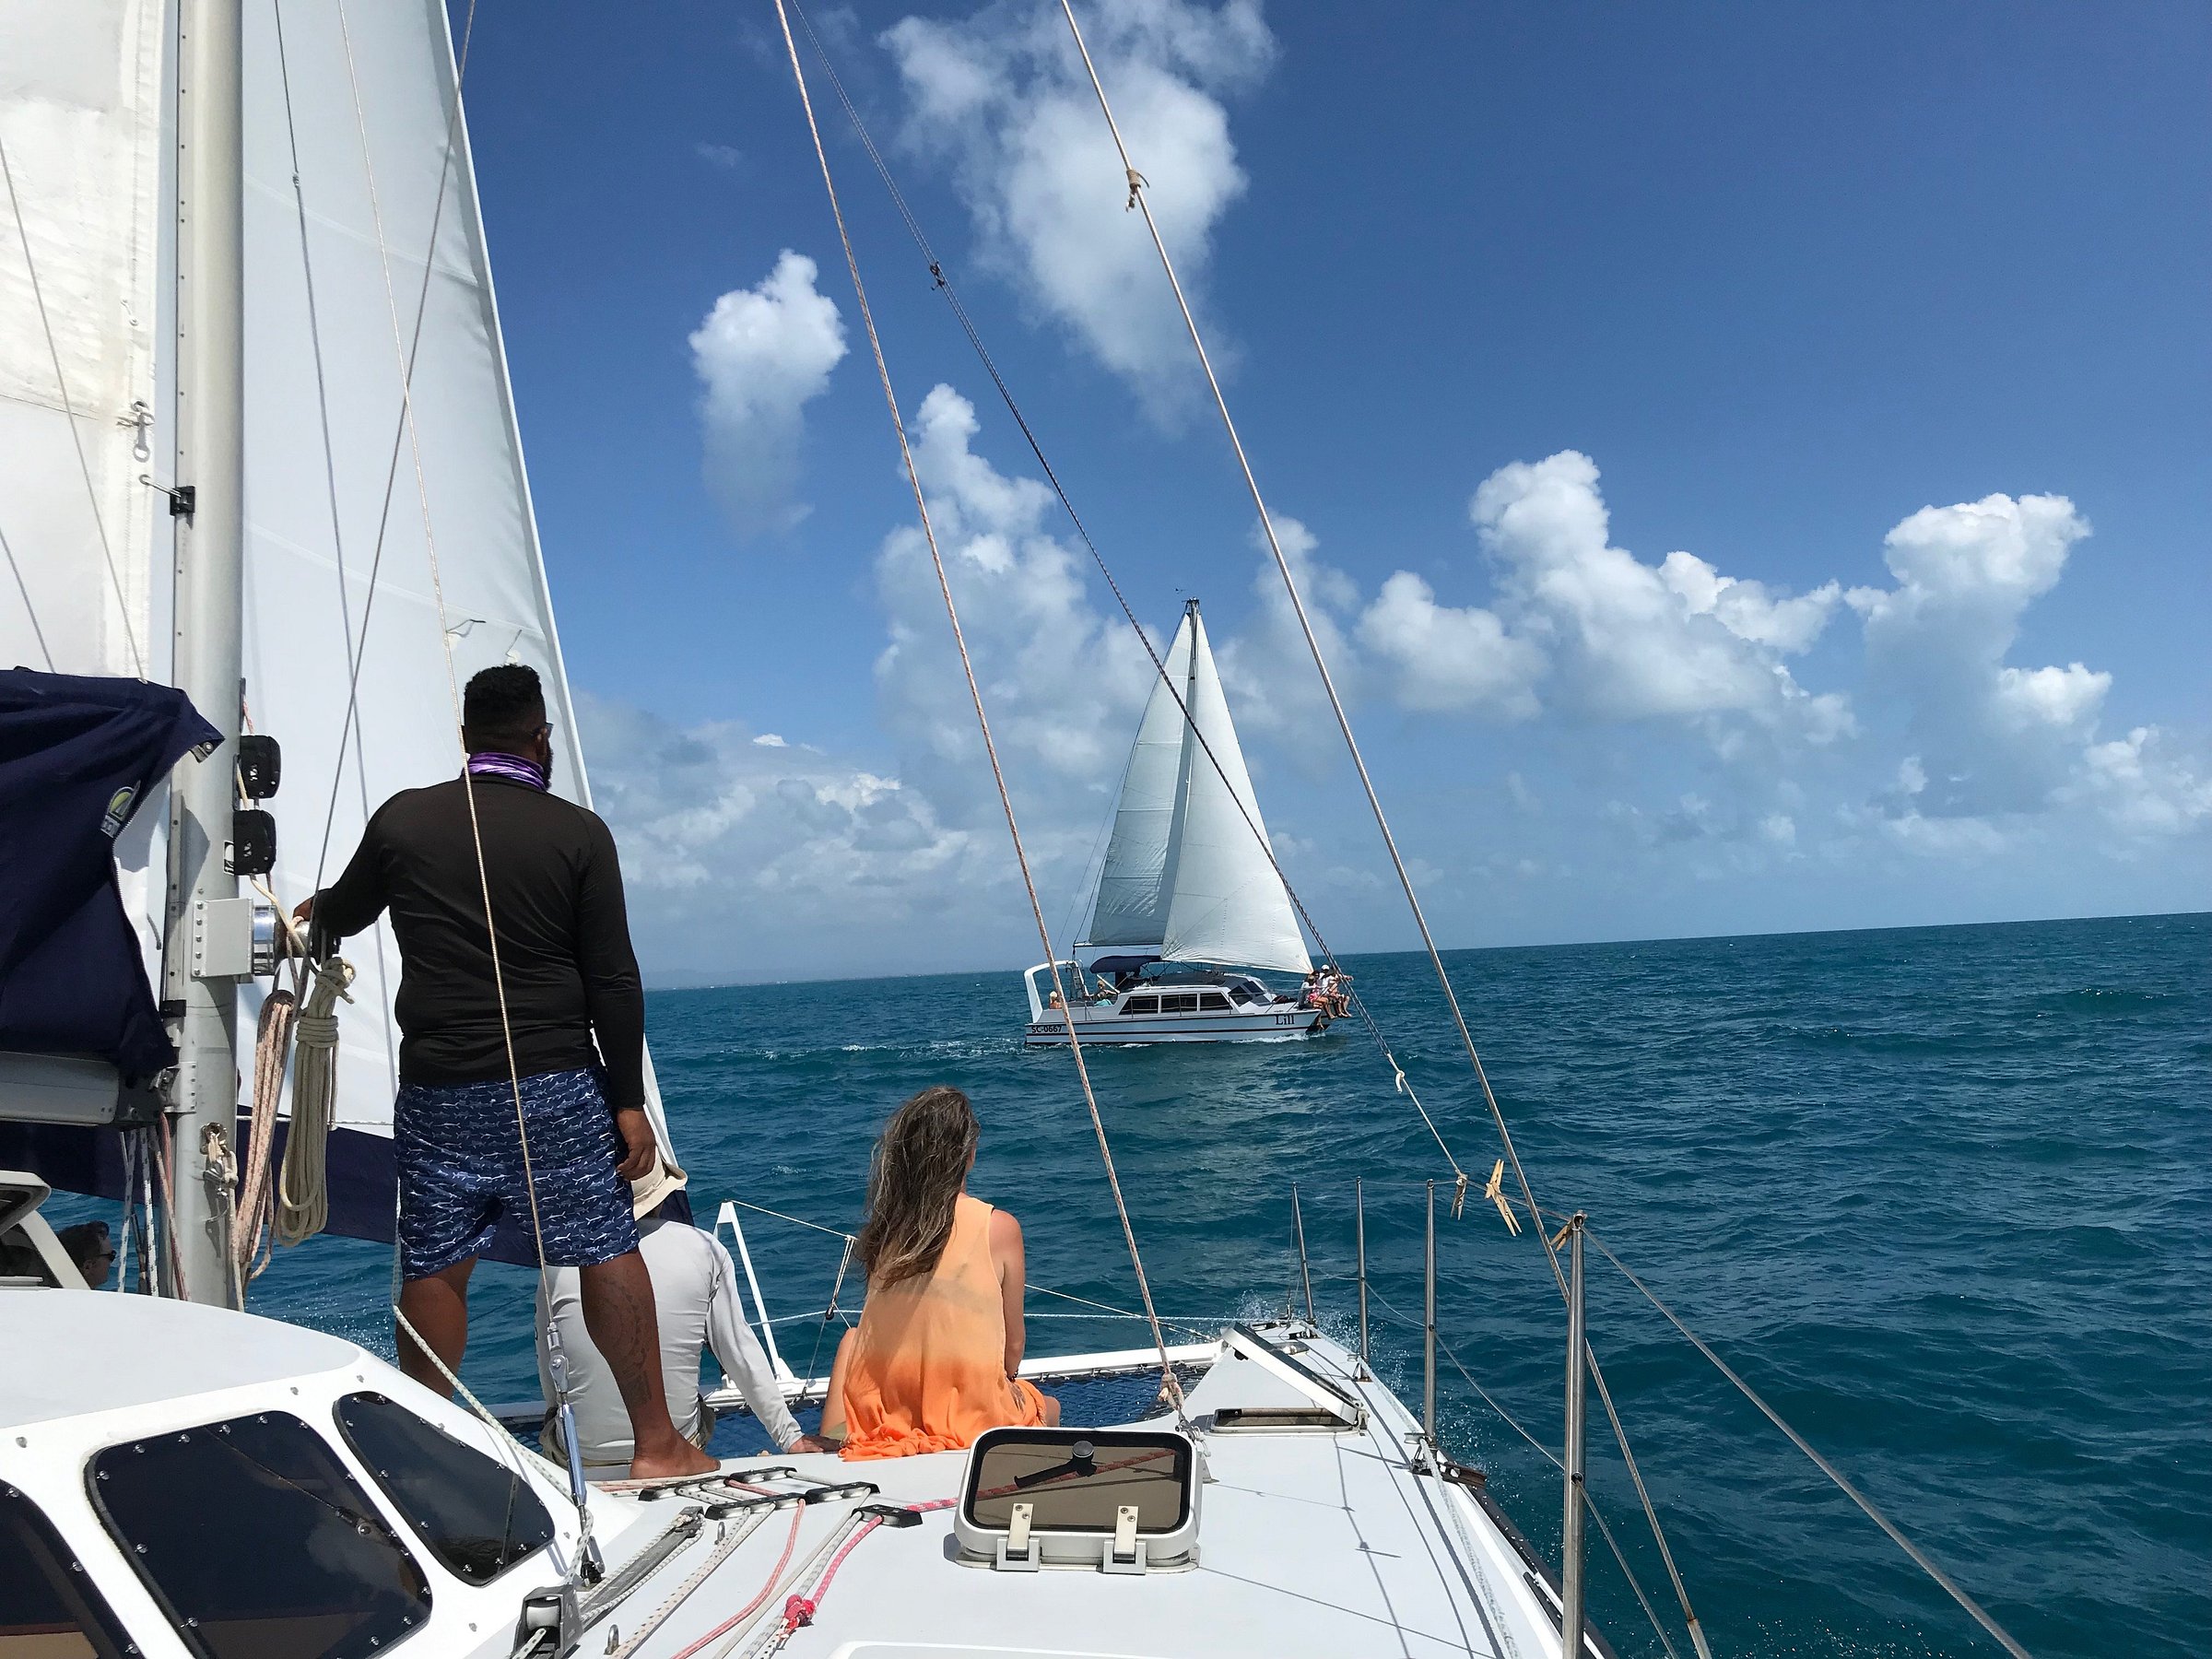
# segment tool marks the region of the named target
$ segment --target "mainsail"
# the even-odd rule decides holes
[[[164,7],[160,0],[105,0],[65,6],[0,0],[0,157],[6,164],[0,188],[0,664],[75,675],[168,678],[167,629],[154,616],[156,533],[166,559],[168,515],[165,499],[139,478],[164,470],[154,460],[164,166],[169,136],[163,114]],[[162,925],[159,844],[164,811],[149,800],[117,844],[124,903],[150,967],[158,959]]]
[[[461,769],[453,688],[484,665],[527,662],[545,678],[555,735],[554,791],[588,805],[589,791],[536,537],[443,0],[341,8],[281,0],[245,8],[242,72],[246,525],[242,653],[248,723],[284,747],[274,889],[288,907],[336,876],[371,811],[394,792],[452,777]],[[173,551],[165,499],[139,477],[167,481],[172,347],[159,326],[172,126],[161,0],[0,1],[0,124],[14,199],[0,202],[0,658],[66,673],[170,677],[166,584]],[[388,1237],[398,954],[383,925],[345,946],[359,975],[340,1015],[336,1136],[330,1154],[333,1229]],[[119,845],[126,900],[154,964],[163,925],[160,846],[130,843],[164,815],[148,805]],[[257,987],[241,999],[241,1068],[249,1077]],[[90,1161],[74,1154],[56,1180],[82,1185]],[[649,1063],[648,1111],[669,1144]]]
[[[1086,944],[1141,949],[1167,960],[1234,965],[1304,972],[1312,966],[1281,879],[1275,870],[1265,830],[1195,601],[1187,606],[1143,716],[1125,775]]]

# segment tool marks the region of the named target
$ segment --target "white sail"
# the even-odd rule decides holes
[[[171,554],[167,500],[139,478],[166,476],[166,441],[155,427],[165,168],[170,146],[163,92],[166,36],[162,0],[0,0],[0,144],[7,176],[0,184],[0,663],[75,675],[168,678],[167,629],[154,617],[155,571]],[[151,972],[160,949],[166,809],[149,798],[117,845],[122,896]]]
[[[1180,686],[1188,677],[1193,629],[1187,614],[1165,658],[1165,677],[1154,683],[1126,768],[1086,943],[1092,946],[1129,946],[1155,951],[1165,935],[1168,905],[1166,879],[1176,804],[1182,786],[1185,729],[1182,712],[1168,682]]]
[[[555,793],[588,804],[588,789],[531,506],[442,0],[398,0],[345,8],[281,0],[247,8],[244,61],[247,524],[244,658],[250,716],[284,746],[276,890],[288,906],[337,876],[372,810],[394,792],[456,776],[462,763],[453,688],[488,665],[526,662],[544,677],[555,734]],[[398,954],[385,925],[347,946],[360,976],[341,1016],[339,1125],[387,1134],[396,1080]],[[412,359],[412,431],[403,418],[402,356]],[[451,678],[441,636],[439,590],[452,651]]]
[[[1194,606],[1186,615],[1194,637],[1184,695],[1189,713],[1170,863],[1169,900],[1159,955],[1169,960],[1228,964],[1304,972],[1312,966],[1282,882],[1274,867],[1265,831],[1202,621]]]
[[[1086,947],[1120,946],[1173,960],[1276,969],[1304,973],[1312,965],[1282,882],[1274,870],[1265,830],[1195,602],[1187,608],[1146,708],[1124,778]]]
[[[136,480],[153,468],[137,412],[154,407],[162,156],[163,7],[159,0],[91,0],[59,6],[46,0],[0,0],[0,140],[8,181],[0,183],[0,662],[65,673],[145,677],[154,672],[148,612],[155,508],[166,500]]]

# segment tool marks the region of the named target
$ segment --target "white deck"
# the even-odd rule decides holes
[[[1311,1336],[1295,1347],[1303,1364],[1364,1402],[1368,1421],[1359,1429],[1229,1430],[1214,1423],[1223,1408],[1311,1404],[1292,1383],[1224,1346],[1188,1399],[1211,1479],[1202,1488],[1196,1564],[1129,1576],[1076,1568],[1006,1573],[957,1561],[949,1509],[934,1510],[911,1527],[878,1526],[854,1544],[808,1624],[776,1651],[788,1654],[880,1659],[951,1653],[1161,1659],[1188,1655],[1484,1655],[1488,1659],[1555,1659],[1561,1646],[1537,1577],[1469,1490],[1408,1466],[1414,1420],[1335,1343]],[[148,1659],[190,1659],[86,1501],[85,1460],[103,1446],[254,1410],[284,1409],[327,1433],[333,1401],[363,1386],[382,1392],[505,1461],[517,1459],[513,1443],[348,1344],[243,1315],[109,1293],[7,1291],[8,1340],[0,1350],[0,1479],[23,1488],[69,1542]],[[818,1454],[747,1459],[736,1468],[790,1467],[812,1486],[873,1481],[882,1492],[774,1510],[740,1543],[735,1521],[709,1521],[582,1634],[575,1654],[672,1659],[766,1591],[760,1623],[735,1631],[730,1659],[747,1659],[793,1594],[811,1588],[816,1549],[852,1531],[864,1503],[929,1504],[959,1494],[966,1454],[955,1453],[871,1464]],[[554,1583],[573,1550],[573,1515],[558,1472],[531,1459],[526,1468],[562,1535],[552,1548],[479,1587],[423,1561],[436,1593],[429,1620],[403,1643],[415,1659],[506,1659],[523,1596]],[[680,1492],[648,1500],[605,1491],[593,1499],[594,1527],[617,1574],[695,1500]],[[647,1619],[695,1577],[700,1581],[641,1642]],[[700,1659],[722,1659],[727,1636],[705,1646]],[[719,1540],[733,1547],[701,1579]]]
[[[1217,1362],[1189,1396],[1212,1478],[1203,1490],[1197,1566],[1127,1578],[1078,1568],[1009,1574],[956,1561],[949,1510],[934,1511],[913,1528],[878,1527],[856,1546],[820,1602],[813,1625],[795,1633],[782,1651],[790,1655],[905,1655],[949,1652],[1062,1656],[1471,1654],[1517,1659],[1556,1655],[1561,1644],[1527,1566],[1466,1489],[1409,1468],[1405,1452],[1415,1425],[1402,1406],[1332,1342],[1308,1342],[1302,1359],[1365,1401],[1370,1421],[1358,1431],[1204,1432],[1222,1406],[1299,1404],[1301,1397],[1255,1365],[1230,1356]],[[751,1598],[782,1549],[792,1524],[773,1517],[639,1651],[641,1659],[670,1659]],[[882,1502],[925,1503],[957,1495],[966,1454],[945,1453],[882,1463],[847,1464],[830,1457],[775,1458],[817,1479],[862,1477],[882,1486]],[[794,1561],[842,1527],[851,1504],[806,1510]],[[631,1601],[650,1608],[696,1564],[678,1554]]]

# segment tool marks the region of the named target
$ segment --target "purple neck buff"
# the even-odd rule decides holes
[[[547,771],[528,758],[485,749],[468,756],[466,771],[473,776],[500,778],[525,785],[542,792],[549,788]]]

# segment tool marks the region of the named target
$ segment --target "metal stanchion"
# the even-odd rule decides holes
[[[1578,1211],[1567,1223],[1570,1258],[1566,1384],[1562,1558],[1562,1659],[1582,1659],[1584,1652],[1584,1561],[1585,1318],[1583,1263],[1583,1214]]]
[[[1437,1317],[1436,1189],[1434,1181],[1427,1182],[1427,1217],[1425,1259],[1423,1428],[1427,1442],[1429,1465],[1433,1469],[1438,1453],[1436,1403]]]
[[[1363,1376],[1370,1373],[1368,1288],[1364,1222],[1363,1182],[1356,1177],[1355,1194],[1359,1332],[1359,1357]]]

